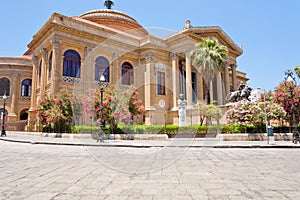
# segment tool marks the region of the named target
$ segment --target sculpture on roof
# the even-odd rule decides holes
[[[230,102],[236,102],[240,101],[244,99],[249,101],[249,98],[251,94],[252,89],[253,88],[247,85],[243,82],[241,80],[241,82],[237,91],[230,92],[227,97],[227,100]]]
[[[184,30],[192,28],[191,21],[189,20],[188,19],[185,23]]]
[[[108,8],[106,9],[112,9],[112,6],[114,6],[114,2],[111,0],[105,0],[104,5],[106,7]]]

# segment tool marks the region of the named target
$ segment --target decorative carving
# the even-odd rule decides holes
[[[156,63],[155,68],[159,69],[166,70],[166,66],[161,62],[157,62],[159,63]]]
[[[58,39],[52,39],[51,42],[53,45],[60,45],[61,43],[62,42]]]
[[[152,55],[147,55],[145,58],[147,63],[152,62],[155,60],[154,56]]]
[[[112,57],[114,61],[115,60],[116,60],[120,58],[120,54],[116,53],[114,53]]]
[[[89,46],[87,46],[86,49],[87,52],[89,52],[93,51],[94,48]]]

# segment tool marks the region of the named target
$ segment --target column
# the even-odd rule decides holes
[[[52,59],[52,73],[51,78],[52,76],[51,87],[51,92],[53,96],[58,90],[58,83],[62,76],[62,71],[61,66],[62,60],[60,44],[61,44],[59,40],[54,39],[54,40],[51,41],[53,50]]]
[[[145,88],[145,107],[146,109],[150,107],[151,105],[151,84],[153,80],[154,76],[153,78],[154,62],[154,56],[149,55],[151,56],[146,56],[146,70],[144,74],[145,78],[145,84],[144,82]]]
[[[187,51],[185,55],[186,57],[186,92],[187,102],[187,106],[193,105],[192,104],[192,69],[191,56],[190,51]]]
[[[17,103],[16,100],[18,96],[18,92],[20,87],[21,87],[19,83],[19,75],[18,73],[14,73],[12,74],[11,91],[11,112],[9,114],[9,120],[12,121],[16,121],[17,119],[16,107]]]
[[[229,78],[229,66],[226,64],[224,68],[224,76],[225,90],[226,95],[230,93],[230,89]]]
[[[237,66],[235,65],[231,65],[232,73],[232,77],[233,91],[236,91],[237,89],[237,83],[236,70]]]
[[[173,108],[176,108],[177,106],[177,99],[179,95],[179,76],[178,61],[178,57],[175,53],[171,53],[172,65],[172,85],[173,103]]]

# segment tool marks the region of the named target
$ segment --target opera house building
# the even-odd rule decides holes
[[[0,57],[0,106],[3,102],[1,97],[5,94],[9,97],[6,103],[5,112],[7,122],[34,121],[38,122],[35,111],[42,94],[56,94],[64,90],[77,94],[84,94],[89,89],[99,87],[99,73],[105,73],[105,87],[116,85],[124,87],[134,85],[140,93],[140,97],[146,110],[143,116],[138,116],[133,119],[135,123],[144,124],[157,124],[162,123],[164,112],[166,115],[168,124],[178,124],[178,104],[179,94],[183,94],[186,100],[188,109],[192,110],[194,104],[207,98],[206,88],[209,87],[211,99],[215,100],[219,106],[226,103],[226,94],[236,89],[241,81],[247,82],[246,73],[237,70],[237,58],[243,54],[242,50],[219,26],[191,26],[190,21],[182,22],[182,29],[169,35],[161,37],[157,34],[153,34],[137,22],[137,20],[122,12],[111,9],[101,9],[87,12],[78,16],[66,16],[56,13],[52,15],[32,38],[28,45],[28,50],[19,57]],[[228,54],[226,65],[216,76],[210,85],[206,83],[205,79],[193,65],[191,52],[203,38],[216,38],[220,43],[228,48]],[[0,111],[3,112],[2,105]]]

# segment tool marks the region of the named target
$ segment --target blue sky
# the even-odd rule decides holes
[[[176,0],[115,0],[115,4],[114,9],[121,11],[135,18],[144,28],[155,27],[179,31],[183,28],[184,24],[187,19],[191,20],[192,26],[220,26],[231,38],[238,46],[242,45],[244,53],[238,59],[238,69],[245,72],[250,79],[248,83],[251,87],[272,90],[284,79],[284,73],[287,69],[291,69],[296,65],[300,65],[300,1],[296,0],[219,0],[212,1],[208,0],[186,0],[182,1]],[[27,45],[33,36],[49,18],[54,11],[67,16],[78,16],[90,10],[98,9],[102,9],[104,0],[42,0],[44,1],[32,0],[23,1],[17,0],[6,0],[1,2],[0,23],[0,57],[17,56],[22,55],[27,49]]]

